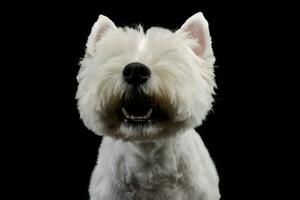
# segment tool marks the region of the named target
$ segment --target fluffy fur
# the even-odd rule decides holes
[[[214,57],[207,23],[201,12],[197,13],[186,21],[180,29],[174,32],[163,28],[153,27],[145,32],[141,26],[134,28],[117,28],[110,19],[101,15],[93,27],[87,43],[86,55],[82,61],[78,77],[79,84],[77,93],[78,107],[82,119],[87,128],[99,135],[104,135],[99,152],[98,162],[91,179],[90,190],[90,200],[205,200],[216,200],[220,198],[218,187],[218,176],[213,163],[200,137],[193,128],[201,124],[212,105],[215,84],[213,71]],[[133,62],[143,63],[151,69],[151,78],[144,84],[139,87],[139,92],[151,98],[167,115],[168,119],[144,126],[127,126],[119,117],[117,111],[121,108],[122,100],[131,94],[134,88],[123,80],[122,73],[124,66]]]

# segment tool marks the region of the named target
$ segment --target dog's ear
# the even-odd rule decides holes
[[[112,30],[117,29],[117,28],[113,22],[107,17],[103,15],[100,15],[98,19],[93,26],[86,45],[86,53],[91,56],[95,55],[96,47],[97,42],[101,40],[104,35],[110,30]]]
[[[199,12],[192,16],[188,19],[186,21],[181,27],[178,31],[180,32],[184,32],[188,34],[188,36],[196,40],[198,44],[196,47],[193,47],[193,51],[194,51],[196,55],[207,61],[214,57],[212,48],[211,43],[211,39],[209,31],[208,23],[201,12]]]

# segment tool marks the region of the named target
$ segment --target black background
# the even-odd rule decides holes
[[[122,3],[112,2],[112,6],[100,1],[96,4],[86,2],[65,4],[59,3],[39,3],[22,5],[18,3],[18,10],[14,9],[9,13],[15,16],[8,21],[8,33],[15,43],[6,51],[10,54],[9,63],[18,67],[8,68],[9,86],[4,88],[4,98],[14,105],[7,116],[10,120],[8,124],[13,143],[6,150],[16,178],[7,185],[11,188],[19,188],[10,195],[19,195],[33,199],[62,199],[87,200],[89,178],[96,161],[98,147],[102,139],[86,129],[79,118],[75,97],[77,86],[76,76],[79,69],[78,61],[84,55],[85,45],[92,26],[100,14],[106,15],[118,26],[141,24],[147,29],[152,26],[160,26],[174,30],[180,27],[186,19],[199,11],[203,12],[209,23],[216,60],[216,79],[218,86],[214,107],[202,126],[197,128],[211,154],[220,175],[220,187],[223,200],[244,199],[266,199],[270,194],[266,188],[272,187],[269,182],[278,181],[273,176],[275,169],[267,164],[275,154],[280,155],[276,150],[274,127],[279,131],[279,126],[273,126],[278,122],[270,120],[276,117],[270,98],[275,88],[280,90],[280,85],[275,85],[273,71],[278,69],[271,63],[267,52],[273,50],[272,41],[275,36],[268,31],[277,27],[272,14],[272,4],[267,9],[257,2],[248,3],[244,2],[223,4],[216,2],[205,3],[200,1],[196,3],[174,2],[167,4],[160,2],[141,1],[136,3]],[[278,58],[275,50],[270,58]]]

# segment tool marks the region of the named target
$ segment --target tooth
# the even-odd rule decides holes
[[[128,118],[128,113],[124,107],[122,107],[122,111],[126,118],[127,116]]]
[[[150,118],[151,115],[153,110],[154,109],[150,108],[146,115],[145,114],[144,118]]]

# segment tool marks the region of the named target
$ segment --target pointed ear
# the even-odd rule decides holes
[[[207,61],[212,58],[214,58],[211,43],[211,39],[209,31],[208,23],[201,12],[199,12],[194,15],[188,19],[186,21],[178,31],[187,33],[188,36],[196,40],[198,44],[197,46],[193,48],[193,50],[197,56],[198,56]]]
[[[107,32],[109,30],[113,29],[117,29],[117,28],[113,22],[107,17],[103,15],[100,15],[98,19],[93,26],[86,45],[87,49],[86,48],[86,53],[92,56],[95,54],[96,49],[96,45],[98,41],[100,41]]]

